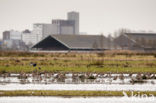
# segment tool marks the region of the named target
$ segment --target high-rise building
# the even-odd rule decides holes
[[[75,22],[75,26],[74,24],[75,27],[75,31],[74,34],[79,34],[79,13],[77,12],[71,11],[73,12],[68,12],[68,20],[70,21],[74,21]]]
[[[68,12],[67,17],[69,19],[65,20],[59,19],[52,20],[52,24],[57,25],[57,27],[55,31],[57,31],[57,33],[51,33],[54,34],[75,34],[73,35],[78,34],[79,34],[79,13],[77,12]]]
[[[57,27],[55,31],[58,31],[56,33],[54,32],[51,34],[75,34],[75,21],[71,20],[66,20],[54,19],[56,20],[52,20],[52,24],[57,26]],[[53,28],[53,30],[54,30],[54,29]]]

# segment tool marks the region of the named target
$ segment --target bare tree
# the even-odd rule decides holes
[[[126,33],[130,33],[131,31],[131,30],[124,28],[122,28],[114,32],[114,34],[113,34],[116,39],[118,37],[125,34]]]

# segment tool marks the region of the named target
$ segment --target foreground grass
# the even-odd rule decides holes
[[[123,91],[72,91],[70,90],[71,91],[65,90],[67,91],[62,91],[46,90],[25,90],[9,91],[4,91],[0,90],[0,96],[124,96],[123,93]],[[155,96],[156,96],[156,91],[133,91],[133,95],[139,96],[145,94],[148,96],[152,95],[151,94]],[[125,91],[125,92],[128,96],[132,96],[132,92],[130,91]]]

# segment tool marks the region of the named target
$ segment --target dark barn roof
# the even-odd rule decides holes
[[[100,50],[105,49],[109,49],[109,46],[113,44],[111,41],[110,41],[105,37],[101,35],[51,35],[47,37],[32,47],[34,48],[38,48],[43,49],[43,50],[47,48],[47,49],[49,48],[51,50],[59,50],[55,48],[61,48],[59,47],[64,48],[60,50],[89,50],[98,49],[96,50],[102,49]],[[57,46],[59,45],[60,47]]]

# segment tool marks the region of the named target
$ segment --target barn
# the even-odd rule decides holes
[[[149,51],[156,51],[156,33],[126,33],[122,35],[121,35],[115,39],[114,38],[114,43],[115,43],[121,47],[122,49],[133,50]]]
[[[93,51],[98,50],[98,51],[110,49],[113,47],[114,47],[114,43],[105,37],[106,36],[100,35],[50,35],[48,36],[33,46],[32,48],[36,50],[43,50],[60,51],[68,50],[73,51]]]

